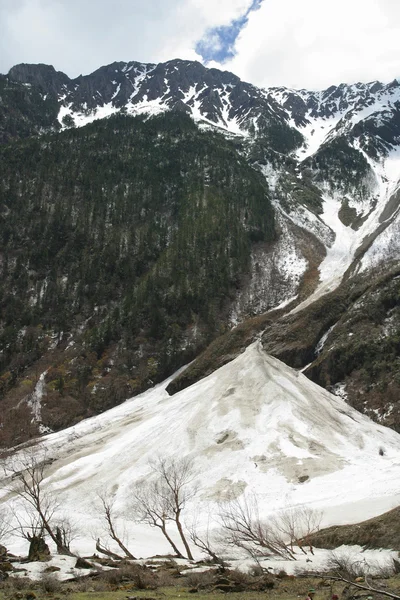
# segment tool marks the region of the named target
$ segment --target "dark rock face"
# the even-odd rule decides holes
[[[63,85],[68,85],[70,79],[63,73],[55,70],[53,66],[42,64],[20,64],[11,68],[8,74],[10,81],[37,86],[38,88],[47,93],[59,94]]]
[[[39,87],[32,85],[9,80],[7,76],[0,75],[0,144],[6,143],[12,139],[22,139],[46,131],[56,130],[60,128],[57,118],[59,108],[57,98],[54,94],[44,94]]]
[[[398,336],[400,321],[399,297],[400,292],[399,266],[389,265],[386,271],[383,266],[379,270],[343,283],[337,290],[323,297],[300,312],[282,318],[267,328],[262,338],[263,347],[269,353],[295,368],[307,367],[305,374],[312,380],[328,390],[335,392],[339,386],[345,389],[347,403],[384,425],[400,431],[400,407],[399,402],[400,378],[398,374],[399,347]],[[325,333],[327,338],[321,349],[317,345]]]

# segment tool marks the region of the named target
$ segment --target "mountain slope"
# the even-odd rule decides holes
[[[187,510],[187,519],[195,512],[206,522],[211,503],[230,496],[239,497],[244,491],[257,493],[262,514],[266,515],[279,509],[309,503],[314,507],[324,509],[324,523],[346,523],[379,514],[398,498],[400,451],[400,435],[376,424],[281,362],[266,355],[259,344],[254,344],[235,360],[200,382],[170,398],[163,384],[109,411],[66,430],[43,438],[48,464],[45,489],[54,489],[65,512],[73,514],[84,523],[80,547],[87,552],[93,543],[88,532],[96,523],[92,502],[96,490],[113,490],[116,508],[121,511],[129,506],[132,487],[149,478],[149,460],[161,456],[192,457],[199,491]],[[162,541],[153,536],[149,539],[147,530],[143,527],[132,528],[140,553],[165,550]],[[7,495],[3,487],[2,498]]]
[[[230,303],[249,265],[252,245],[273,242],[275,235],[274,216],[264,178],[241,158],[229,142],[217,134],[200,132],[186,114],[170,113],[145,121],[120,115],[76,131],[67,131],[54,137],[41,138],[2,148],[0,164],[2,203],[1,228],[2,275],[1,302],[2,310],[1,359],[3,395],[19,384],[21,397],[28,401],[38,378],[36,362],[43,357],[40,373],[45,371],[46,397],[42,414],[46,426],[57,427],[104,409],[159,380],[190,358],[222,329],[228,321]]]
[[[176,60],[157,65],[137,63],[114,63],[74,80],[46,65],[18,65],[10,70],[8,81],[38,87],[44,97],[51,96],[58,104],[60,110],[58,126],[66,116],[64,126],[81,125],[120,111],[130,114],[154,114],[171,110],[185,111],[201,126],[216,128],[246,142],[248,159],[261,167],[277,199],[277,209],[308,231],[329,248],[337,261],[336,276],[326,289],[333,289],[353,261],[366,238],[370,239],[378,229],[381,233],[397,215],[400,206],[393,199],[400,177],[400,165],[397,154],[397,146],[400,140],[400,85],[396,80],[387,85],[378,83],[333,86],[322,92],[276,88],[264,90],[243,82],[233,74],[203,67],[200,63]],[[331,270],[329,266],[327,274],[322,272],[322,279],[330,278]]]

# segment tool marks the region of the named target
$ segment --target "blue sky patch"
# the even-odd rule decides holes
[[[200,55],[205,63],[212,61],[223,63],[233,58],[236,54],[235,45],[237,39],[241,31],[248,21],[249,14],[253,11],[258,10],[264,0],[253,0],[251,5],[244,15],[234,20],[228,25],[216,27],[208,30],[203,38],[197,42],[195,49],[196,53]]]

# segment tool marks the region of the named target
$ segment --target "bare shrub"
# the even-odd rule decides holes
[[[368,563],[365,559],[361,561],[347,554],[340,554],[332,552],[327,566],[330,570],[330,574],[325,577],[334,581],[341,581],[348,584],[343,592],[343,597],[357,597],[354,593],[354,588],[368,593],[367,597],[371,597],[371,594],[380,596],[387,597],[393,600],[400,600],[400,596],[389,590],[387,585],[379,584],[371,584],[369,578],[372,575],[379,578],[393,574],[394,570],[394,565],[390,565],[388,561],[385,565]],[[359,594],[358,597],[366,596],[366,593],[363,596]]]
[[[109,590],[109,585],[105,582],[103,578],[99,577],[93,578],[82,577],[77,579],[77,580],[73,585],[73,591],[80,592],[103,592]]]
[[[222,529],[222,534],[227,544],[231,546],[243,548],[257,563],[262,556],[279,556],[286,559],[295,560],[295,556],[284,540],[281,532],[273,521],[269,523],[264,521],[260,518],[257,498],[253,495],[249,496],[243,495],[243,497],[233,499],[220,505],[219,516]]]
[[[101,573],[100,578],[103,582],[110,586],[115,586],[120,584],[124,581],[126,581],[126,579],[122,573],[121,569],[110,569],[112,570],[108,570]]]
[[[43,573],[39,580],[40,588],[46,593],[50,594],[59,593],[62,588],[62,582],[58,579],[56,574],[51,573]]]
[[[120,568],[102,572],[100,577],[104,582],[110,586],[116,586],[122,583],[129,583],[137,589],[156,589],[159,585],[157,574],[146,568],[140,565],[130,564],[124,564]]]
[[[194,588],[199,587],[199,588],[210,587],[214,583],[215,577],[215,569],[210,569],[200,572],[196,572],[196,571],[189,573],[185,576],[186,582],[188,587]]]
[[[239,570],[240,569],[229,569],[231,570],[226,571],[226,575],[229,579],[230,580],[236,584],[240,584],[247,585],[253,580],[249,574]]]
[[[2,588],[5,592],[9,590],[10,592],[15,591],[23,591],[33,589],[34,583],[29,577],[25,576],[14,576],[6,579],[2,584]]]
[[[163,570],[158,570],[156,574],[156,580],[159,588],[160,587],[168,587],[176,584],[176,571],[171,571],[170,569],[166,570],[162,569]]]
[[[332,551],[329,555],[326,565],[328,571],[334,573],[334,574],[347,579],[354,579],[358,577],[364,577],[366,570],[369,571],[369,567],[364,559],[360,560],[349,553]]]

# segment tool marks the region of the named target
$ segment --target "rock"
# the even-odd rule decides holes
[[[241,584],[236,584],[231,582],[230,584],[219,584],[214,586],[214,590],[218,590],[227,593],[242,592],[245,590],[245,586]]]
[[[45,568],[43,572],[46,573],[51,573],[56,572],[61,570],[60,567],[50,565],[46,568]]]
[[[85,559],[80,557],[78,557],[76,562],[75,564],[75,568],[86,569],[90,569],[94,568],[92,563],[91,563]]]
[[[215,580],[215,585],[229,585],[232,583],[228,578],[224,577],[220,577]]]
[[[13,571],[13,565],[8,561],[2,561],[4,562],[0,562],[0,572],[4,573]]]

